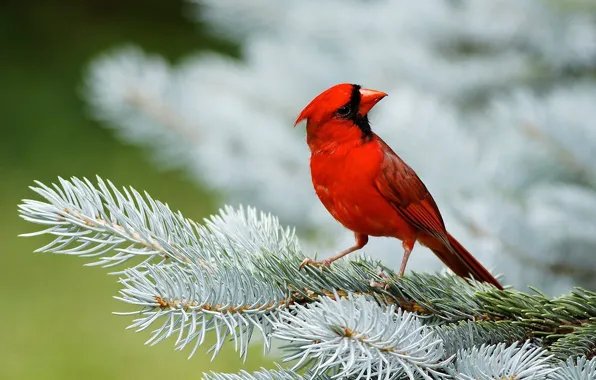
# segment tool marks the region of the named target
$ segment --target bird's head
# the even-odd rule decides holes
[[[353,137],[368,138],[373,137],[367,114],[380,100],[388,95],[380,91],[362,88],[357,84],[342,83],[327,89],[316,97],[305,107],[296,120],[295,126],[304,120],[307,120],[307,136],[309,140],[315,139],[343,139]]]

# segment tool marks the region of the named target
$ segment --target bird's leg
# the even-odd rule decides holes
[[[300,265],[299,269],[303,269],[305,265],[321,266],[325,266],[329,267],[331,263],[335,261],[348,254],[360,249],[366,245],[368,241],[368,235],[354,233],[356,242],[355,245],[341,252],[336,255],[321,261],[315,261],[309,258],[304,259]]]
[[[399,277],[403,276],[405,271],[406,267],[410,254],[414,247],[415,241],[417,240],[404,240],[402,244],[404,249],[404,254],[403,256],[401,265],[400,270],[398,273],[398,277]]]
[[[400,269],[398,273],[397,277],[400,277],[404,274],[409,257],[412,250],[415,244],[416,240],[404,240],[402,244],[404,249],[404,253]],[[389,277],[384,274],[383,272],[379,271],[378,274],[383,280],[382,282],[372,281],[370,282],[370,286],[379,288],[387,290],[389,286]]]

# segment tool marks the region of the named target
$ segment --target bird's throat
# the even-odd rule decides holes
[[[372,141],[373,135],[367,116],[359,116],[351,120],[332,120],[319,124],[307,123],[307,142],[311,152],[334,151],[338,146],[345,145],[360,145]]]

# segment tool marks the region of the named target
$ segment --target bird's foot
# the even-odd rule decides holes
[[[380,277],[384,280],[386,281],[391,279],[389,278],[391,277],[389,277],[383,272],[379,270],[378,272],[377,270],[377,273],[379,276]]]
[[[370,286],[386,290],[389,288],[390,284],[391,278],[386,275],[381,271],[377,271],[377,275],[383,279],[383,281],[379,282],[373,280],[370,282]]]
[[[319,261],[315,261],[309,258],[305,258],[302,262],[299,267],[299,270],[302,270],[306,265],[310,265],[316,267],[330,267],[330,266],[332,262],[330,259],[326,259]]]
[[[383,283],[375,281],[370,281],[370,284],[368,284],[372,287],[377,288],[384,290],[387,290],[389,286],[389,284],[387,283]]]

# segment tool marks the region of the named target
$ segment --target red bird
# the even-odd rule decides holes
[[[297,118],[295,125],[306,119],[307,142],[311,152],[310,164],[312,180],[317,195],[332,216],[355,235],[355,245],[330,258],[317,262],[306,258],[300,268],[307,264],[329,266],[332,262],[365,246],[369,236],[393,237],[402,241],[404,252],[399,274],[403,276],[410,253],[417,241],[430,249],[456,274],[463,277],[472,276],[478,280],[490,283],[502,290],[500,283],[454,238],[447,232],[440,211],[426,187],[417,175],[379,136],[372,132],[367,114],[387,94],[374,90],[362,88],[358,85],[345,83],[334,86],[323,92],[310,102]]]

